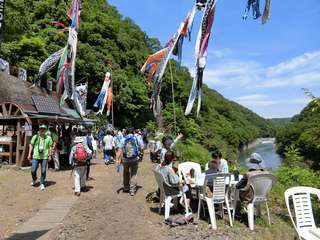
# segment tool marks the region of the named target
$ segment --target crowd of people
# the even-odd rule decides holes
[[[135,195],[137,190],[137,175],[139,164],[143,157],[144,149],[147,144],[146,137],[146,131],[141,132],[139,129],[134,129],[114,130],[110,128],[100,130],[96,137],[94,136],[90,128],[75,128],[64,129],[58,132],[56,126],[51,126],[48,128],[45,124],[41,124],[38,131],[31,139],[29,148],[28,159],[31,162],[32,186],[37,186],[37,170],[41,165],[40,189],[45,191],[45,182],[48,163],[53,162],[55,171],[59,170],[61,166],[61,158],[59,157],[61,152],[68,154],[68,163],[72,168],[74,175],[74,192],[76,196],[80,196],[81,192],[86,190],[86,181],[93,180],[90,176],[90,168],[92,159],[96,158],[97,150],[102,151],[105,164],[115,163],[119,173],[121,164],[123,167],[123,191],[130,193],[131,197]]]
[[[146,132],[142,132],[138,129],[133,129],[114,130],[110,128],[104,130],[100,130],[95,137],[90,128],[82,129],[58,129],[53,126],[48,127],[43,124],[39,126],[39,132],[33,136],[30,142],[28,158],[31,162],[32,187],[37,185],[37,170],[41,165],[40,189],[44,190],[48,162],[53,162],[55,171],[59,170],[61,166],[59,157],[62,150],[68,153],[68,162],[74,174],[74,194],[79,197],[81,192],[86,190],[86,181],[93,180],[90,176],[90,168],[92,159],[96,157],[98,149],[103,153],[103,160],[106,165],[116,163],[118,173],[123,165],[123,192],[129,193],[133,197],[137,191],[137,176],[139,167],[139,163],[142,159],[147,143]],[[159,164],[154,168],[161,173],[170,187],[167,187],[166,191],[176,194],[182,190],[186,197],[186,202],[180,201],[180,205],[189,205],[192,198],[192,190],[195,186],[195,174],[193,168],[182,180],[178,175],[178,164],[173,149],[176,144],[183,136],[180,133],[175,140],[170,136],[156,135],[153,152],[158,153]],[[259,154],[255,153],[247,160],[248,171],[235,187],[240,190],[240,200],[244,202],[252,202],[253,192],[248,184],[248,178],[253,175],[257,175],[261,173],[265,173],[264,163],[262,158]],[[212,153],[212,157],[205,166],[205,174],[208,175],[208,181],[207,194],[212,196],[213,192],[212,187],[213,179],[209,177],[216,173],[229,173],[228,161],[222,158],[222,153],[217,150]],[[69,150],[64,148],[69,146]]]

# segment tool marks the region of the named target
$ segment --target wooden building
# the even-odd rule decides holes
[[[15,77],[3,72],[0,72],[0,156],[5,157],[9,159],[9,164],[15,164],[18,166],[25,166],[30,164],[27,159],[28,147],[32,135],[36,132],[38,125],[42,123],[46,124],[63,125],[79,125],[83,123],[83,120],[75,110],[68,108],[60,108],[58,102],[55,92],[50,92],[44,89],[34,86],[30,83],[25,81],[22,81]]]

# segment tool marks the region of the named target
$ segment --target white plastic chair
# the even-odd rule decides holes
[[[219,204],[220,206],[222,217],[223,219],[223,212],[224,212],[223,208],[223,204],[227,205],[226,206],[229,218],[230,226],[233,226],[231,212],[230,210],[228,198],[226,192],[226,179],[231,176],[229,175],[231,174],[218,173],[216,174],[212,174],[206,175],[204,182],[204,184],[200,190],[199,194],[198,213],[198,220],[200,217],[200,213],[203,200],[207,203],[212,229],[216,230],[217,228],[215,213],[215,209],[214,204]],[[206,189],[209,176],[213,177],[213,195],[212,197],[208,197]]]
[[[197,163],[193,162],[183,162],[178,165],[178,172],[180,180],[182,180],[182,178],[186,179],[186,174],[191,172],[189,171],[192,169],[196,170],[195,171],[195,176],[199,176],[201,173],[201,165]]]
[[[320,240],[320,228],[316,227],[313,214],[311,198],[311,194],[317,195],[320,202],[320,190],[315,188],[307,187],[293,187],[285,191],[285,200],[288,211],[294,227],[297,233],[300,240],[304,239],[305,240]],[[291,210],[291,203],[292,201],[294,212],[294,219]]]
[[[178,194],[174,194],[169,192],[169,191],[165,189],[170,189],[171,185],[166,182],[163,175],[158,171],[154,169],[153,170],[157,184],[160,190],[159,212],[160,215],[161,211],[163,205],[164,203],[165,211],[165,219],[168,219],[170,215],[171,202],[173,198],[183,197],[186,209],[186,215],[190,214],[189,213],[189,208],[187,203],[185,194],[180,190]]]
[[[265,204],[267,212],[268,220],[269,225],[271,225],[271,222],[269,210],[267,202],[268,198],[268,195],[276,179],[274,175],[267,173],[262,174],[264,173],[258,175],[252,176],[248,179],[248,186],[252,188],[254,193],[254,197],[252,202],[247,205],[247,210],[249,230],[254,230],[254,206],[258,206],[259,213],[260,211],[261,204]],[[234,202],[233,220],[235,215],[235,211],[238,199],[238,196],[236,196]],[[236,195],[240,192],[238,190]],[[242,190],[248,190],[246,189],[239,189]]]

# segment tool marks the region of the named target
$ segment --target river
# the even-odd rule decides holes
[[[276,150],[275,139],[271,138],[259,138],[261,139],[257,139],[257,141],[246,149],[240,152],[238,156],[238,160],[239,159],[242,166],[245,166],[245,160],[254,152],[258,153],[261,155],[265,162],[267,168],[271,168],[274,170],[280,165],[282,164],[282,160],[280,156],[276,153]]]

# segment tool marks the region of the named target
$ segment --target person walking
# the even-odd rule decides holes
[[[116,162],[117,166],[118,166],[122,163],[122,159],[123,151],[122,151],[124,143],[124,137],[121,131],[122,130],[118,130],[115,136],[114,137],[115,146],[116,154],[116,160],[115,158]]]
[[[55,126],[50,126],[49,131],[50,129],[50,134],[53,141],[52,153],[52,157],[54,164],[54,170],[57,171],[60,169],[59,151],[58,147],[59,143],[59,136],[56,130]]]
[[[87,162],[91,157],[92,152],[88,147],[85,141],[86,136],[77,136],[74,140],[74,144],[71,149],[69,157],[69,161],[70,165],[74,167],[73,172],[74,170],[74,193],[76,196],[80,196],[81,192],[85,190],[86,186],[86,178],[87,166]]]
[[[29,145],[29,147],[28,160],[31,161],[32,166],[31,169],[32,181],[31,185],[34,186],[36,185],[37,175],[37,170],[40,163],[41,166],[40,190],[45,190],[45,184],[47,164],[48,161],[51,161],[52,157],[52,150],[53,142],[51,137],[46,135],[47,127],[45,124],[39,126],[39,133],[33,136]]]
[[[89,129],[87,130],[86,143],[88,147],[91,151],[92,153],[92,157],[88,159],[87,163],[86,180],[89,181],[93,179],[93,178],[90,177],[90,172],[91,160],[96,157],[97,145],[96,140],[95,140],[91,131],[91,129]]]
[[[140,143],[134,134],[134,130],[130,129],[124,141],[123,150],[123,192],[129,192],[131,196],[135,196],[137,189],[137,175],[139,162],[139,158],[140,154],[143,150],[143,144]]]
[[[111,131],[108,130],[106,133],[106,135],[103,139],[104,149],[104,156],[105,164],[108,165],[112,159],[113,153],[113,149],[115,145],[113,136],[111,135]]]

